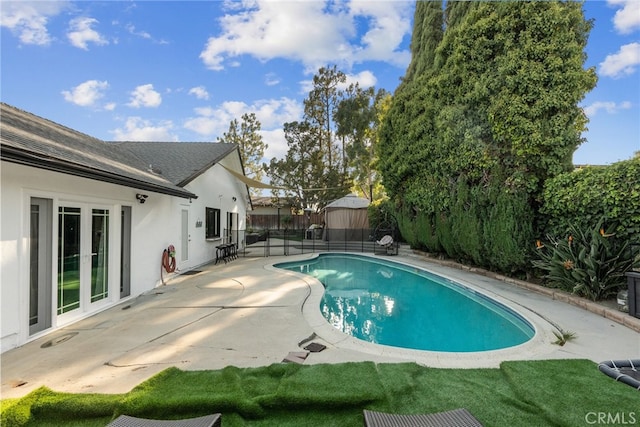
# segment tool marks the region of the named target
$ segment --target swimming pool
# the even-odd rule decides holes
[[[275,267],[309,275],[316,278],[324,285],[325,291],[320,303],[320,309],[324,317],[333,327],[346,334],[367,342],[409,349],[445,352],[475,352],[502,349],[528,342],[536,333],[531,324],[519,314],[499,302],[460,284],[421,269],[398,263],[367,256],[323,253],[313,259],[274,264]]]

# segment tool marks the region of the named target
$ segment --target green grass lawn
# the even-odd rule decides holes
[[[103,426],[120,414],[162,419],[194,417],[216,412],[223,413],[223,426],[333,426],[346,427],[363,425],[362,410],[367,409],[399,413],[431,413],[465,407],[486,426],[591,426],[599,413],[611,414],[609,420],[617,419],[619,424],[608,422],[607,426],[628,424],[631,417],[640,424],[640,392],[614,380],[599,372],[595,363],[585,360],[505,361],[499,369],[438,369],[422,367],[412,363],[395,364],[353,363],[313,365],[279,364],[258,368],[229,368],[213,371],[182,371],[176,368],[167,369],[123,395],[59,393],[43,387],[20,399],[4,399],[2,404],[0,425],[7,426]]]

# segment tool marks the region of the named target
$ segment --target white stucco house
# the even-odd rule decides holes
[[[161,285],[162,253],[172,244],[175,248],[176,272],[162,271],[164,279],[212,261],[216,255],[216,246],[231,241],[243,247],[236,231],[245,229],[246,210],[250,204],[248,188],[238,177],[244,174],[238,146],[234,144],[170,142],[107,142],[76,131],[0,102],[0,234],[1,239],[0,304],[0,351],[6,351]]]

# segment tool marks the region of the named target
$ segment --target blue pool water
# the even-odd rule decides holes
[[[524,343],[533,337],[534,329],[525,319],[510,309],[494,300],[454,282],[423,270],[389,261],[348,254],[321,254],[316,259],[276,264],[276,267],[313,276],[326,287],[320,310],[329,323],[339,330],[356,338],[374,343],[411,349],[448,352],[471,352],[501,349]]]

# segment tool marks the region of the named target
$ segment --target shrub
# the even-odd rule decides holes
[[[490,268],[511,274],[524,270],[527,266],[530,254],[528,248],[533,236],[533,212],[529,205],[525,194],[516,194],[503,190],[500,191],[494,204],[488,209],[483,228],[484,235],[483,240],[487,259],[486,263]]]
[[[612,233],[605,231],[604,219],[601,219],[593,229],[584,232],[577,227],[570,225],[567,236],[562,238],[548,237],[546,243],[537,242],[537,253],[539,258],[533,261],[533,265],[545,272],[544,276],[549,286],[561,289],[590,299],[594,301],[605,299],[613,295],[625,285],[625,273],[639,264],[640,259],[634,257],[629,248],[628,240],[618,238]],[[614,230],[615,226],[611,225],[608,230]]]
[[[393,204],[388,198],[384,198],[375,201],[370,204],[368,208],[369,227],[375,230],[378,226],[395,228],[397,227],[396,220],[394,213],[395,212]]]
[[[457,253],[465,259],[471,261],[477,265],[481,265],[483,261],[482,255],[483,245],[482,221],[480,217],[479,200],[481,196],[478,191],[470,192],[468,187],[462,182],[458,186],[457,197],[453,206],[451,214],[453,243]]]
[[[543,202],[540,212],[545,218],[547,225],[544,233],[552,235],[562,235],[571,224],[579,228],[586,229],[603,217],[616,224],[615,231],[617,238],[630,240],[630,243],[640,244],[640,155],[628,160],[618,162],[608,166],[587,166],[568,173],[561,174],[546,181],[543,193]]]

